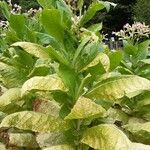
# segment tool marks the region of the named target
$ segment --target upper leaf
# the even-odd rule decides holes
[[[144,78],[138,76],[132,75],[122,75],[122,76],[110,78],[103,81],[99,83],[90,91],[85,95],[88,97],[90,97],[98,99],[114,100],[120,99],[121,98],[127,94],[141,90],[149,89],[150,87],[150,81]]]
[[[69,115],[64,118],[67,119],[84,119],[94,117],[92,118],[104,116],[104,114],[106,111],[103,107],[97,104],[91,100],[87,98],[83,97],[80,97],[77,101],[73,108],[72,109],[70,114],[67,114]]]
[[[68,124],[66,122],[59,118],[56,118],[52,116],[36,112],[30,111],[21,111],[23,112],[19,112],[6,116],[2,121],[0,127],[6,127],[10,128],[11,127],[15,127],[19,129],[26,130],[30,130],[35,132],[48,133],[53,132],[64,131],[68,129]]]
[[[83,136],[83,138],[81,142],[86,144],[95,149],[108,150],[130,150],[130,146],[131,142],[130,141],[127,137],[123,132],[113,125],[109,124],[101,124],[101,125],[90,128],[86,130]]]
[[[21,91],[22,95],[26,94],[28,92],[32,91],[32,90],[47,91],[61,90],[65,90],[65,89],[64,85],[62,81],[56,74],[53,74],[48,76],[42,77],[34,77],[26,81],[23,85]]]
[[[42,11],[41,20],[43,25],[46,31],[58,41],[62,43],[63,45],[64,33],[64,29],[62,25],[62,20],[61,15],[59,10],[55,9],[46,9],[48,10],[44,10]]]

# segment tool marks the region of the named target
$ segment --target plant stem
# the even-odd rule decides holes
[[[77,150],[82,150],[82,147],[80,143],[80,135],[78,135],[77,138],[77,144],[78,142],[76,149]],[[77,120],[77,127],[76,131],[79,133],[80,133],[80,129],[82,122],[82,120]]]

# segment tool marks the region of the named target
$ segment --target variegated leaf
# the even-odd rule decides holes
[[[45,59],[50,58],[48,53],[45,51],[44,47],[43,47],[40,45],[34,43],[26,42],[17,42],[11,45],[11,46],[15,47],[19,47],[23,49],[30,54],[36,57]]]
[[[59,118],[56,118],[52,116],[36,112],[30,111],[21,111],[23,112],[19,112],[9,115],[3,119],[1,125],[0,123],[0,127],[5,127],[9,128],[11,127],[15,127],[19,129],[26,130],[30,130],[35,132],[48,133],[56,131],[63,131],[68,129],[68,123]]]
[[[61,79],[55,74],[54,74],[52,75],[51,75],[43,77],[34,77],[26,81],[23,85],[21,91],[22,95],[24,95],[29,92],[34,90],[35,91],[48,91],[61,90],[65,90],[64,84],[63,83]]]
[[[80,97],[77,101],[73,108],[72,109],[70,113],[71,114],[67,114],[69,115],[64,118],[67,119],[82,119],[89,118],[94,117],[92,118],[99,117],[104,116],[104,115],[106,111],[102,106],[97,104],[91,100],[87,98],[83,97]]]
[[[108,150],[130,150],[131,144],[130,140],[127,137],[124,133],[115,126],[110,124],[101,124],[101,125],[90,128],[86,130],[83,136],[83,138],[81,142],[86,144],[95,149]]]
[[[141,90],[145,90],[150,88],[150,81],[147,79],[134,75],[123,75],[119,77],[117,77],[109,78],[96,84],[94,88],[86,94],[87,97],[97,99],[102,99],[111,100],[115,101],[123,97],[127,94]]]

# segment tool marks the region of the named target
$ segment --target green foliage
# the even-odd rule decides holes
[[[44,9],[31,17],[24,13],[15,15],[10,15],[9,25],[7,29],[3,30],[4,36],[2,40],[4,46],[1,46],[0,61],[0,85],[5,89],[0,97],[0,109],[1,113],[0,118],[0,138],[1,142],[0,146],[4,149],[5,145],[9,148],[24,149],[63,150],[91,150],[89,149],[114,150],[118,149],[125,150],[137,150],[150,149],[149,134],[150,136],[150,115],[149,111],[150,105],[150,81],[148,76],[149,66],[149,59],[148,52],[149,40],[142,43],[133,43],[130,41],[125,41],[124,51],[110,52],[102,42],[102,35],[98,32],[103,27],[101,23],[90,26],[84,27],[85,23],[92,19],[95,13],[103,9],[108,11],[112,3],[97,1],[93,2],[86,12],[82,14],[82,7],[83,1],[79,1],[78,8],[81,14],[78,16],[69,8],[63,0],[49,1],[39,1]],[[144,72],[137,71],[142,66]],[[19,22],[19,28],[15,25]]]
[[[150,23],[150,18],[149,20],[150,12],[150,8],[149,10],[150,6],[149,0],[137,0],[137,2],[133,8],[134,13],[134,17],[136,21],[143,22],[145,22],[148,26]]]

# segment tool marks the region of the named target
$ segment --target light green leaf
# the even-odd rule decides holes
[[[128,130],[136,141],[139,142],[141,142],[145,144],[150,144],[150,122],[145,122],[147,123],[132,123],[124,126],[126,130]]]
[[[98,31],[102,30],[102,23],[99,23],[91,25],[88,29],[89,30],[96,33],[96,32],[100,32]]]
[[[150,88],[150,81],[144,78],[138,76],[132,75],[124,75],[117,77],[109,78],[101,82],[96,84],[94,88],[86,94],[87,97],[99,99],[101,98],[102,99],[111,100],[115,101],[123,97],[127,94],[141,90],[145,90]]]
[[[8,105],[14,102],[14,103],[20,100],[21,100],[21,92],[20,88],[14,88],[10,89],[7,91],[1,96],[0,97],[0,110],[7,106]]]
[[[10,26],[13,30],[14,28],[14,30],[20,39],[23,39],[26,27],[25,29],[25,25],[26,21],[24,16],[19,14],[11,14],[10,16],[10,20],[9,24],[10,22]]]
[[[76,149],[71,146],[67,145],[57,145],[59,146],[54,146],[49,148],[41,149],[44,150],[74,150]]]
[[[49,101],[37,99],[36,101],[35,99],[33,106],[34,104],[33,109],[34,111],[42,113],[56,117],[60,117],[59,116],[60,107],[57,102],[53,101]]]
[[[11,45],[11,46],[15,47],[19,47],[23,49],[30,54],[34,56],[39,58],[44,59],[50,58],[48,53],[45,51],[44,47],[43,47],[40,45],[34,43],[26,42],[17,42]]]
[[[114,51],[116,52],[112,52],[109,54],[110,64],[110,70],[113,70],[119,65],[121,61],[123,56],[121,51]]]
[[[18,112],[7,116],[3,119],[0,125],[0,127],[5,127],[9,128],[11,127],[15,127],[19,129],[26,130],[30,130],[36,132],[46,133],[55,132],[64,131],[68,129],[68,124],[66,122],[59,118],[56,118],[52,116],[36,112],[30,111],[21,111],[23,112]]]
[[[9,138],[9,145],[11,145],[21,147],[36,148],[38,148],[39,147],[37,141],[36,143],[36,139],[34,135],[29,133],[10,133],[8,134]]]
[[[4,17],[8,20],[10,19],[10,10],[8,4],[4,1],[0,1],[0,8],[2,13]]]
[[[7,150],[5,145],[2,143],[0,143],[0,149],[3,150]]]
[[[22,95],[24,95],[33,90],[36,91],[48,91],[63,90],[64,92],[65,88],[64,85],[62,81],[56,74],[53,74],[48,76],[42,77],[34,77],[26,81],[23,85],[21,91]]]
[[[63,44],[64,34],[64,29],[62,25],[62,21],[61,23],[62,20],[61,15],[59,10],[55,9],[46,9],[48,10],[43,10],[42,13],[41,17],[41,21],[46,31],[57,40]]]
[[[54,0],[37,0],[38,3],[44,8],[51,8],[53,3],[54,3]]]
[[[139,61],[145,64],[149,64],[150,66],[150,59],[144,59],[142,60]]]
[[[73,108],[72,109],[70,113],[71,114],[67,114],[69,115],[64,118],[67,119],[81,119],[92,118],[92,117],[94,118],[104,116],[104,115],[106,111],[102,106],[97,104],[91,100],[87,98],[83,97],[80,97],[77,101]]]
[[[101,10],[105,8],[106,7],[102,4],[104,3],[98,2],[94,3],[92,3],[89,7],[87,11],[83,16],[80,21],[80,25],[82,26],[86,23],[91,19],[92,19],[92,18],[95,14],[96,12]]]
[[[110,66],[110,62],[109,58],[106,54],[102,53],[98,53],[94,60],[90,63],[84,68],[83,67],[82,71],[87,70],[87,69],[95,66],[99,64],[99,63],[102,64],[103,67],[106,72],[108,71]]]
[[[132,143],[131,146],[131,150],[150,150],[150,145],[146,145],[139,143]]]
[[[131,142],[130,141],[125,134],[114,125],[108,124],[101,124],[101,125],[90,128],[86,130],[81,141],[82,143],[86,144],[95,149],[108,150],[130,150],[130,146]]]

